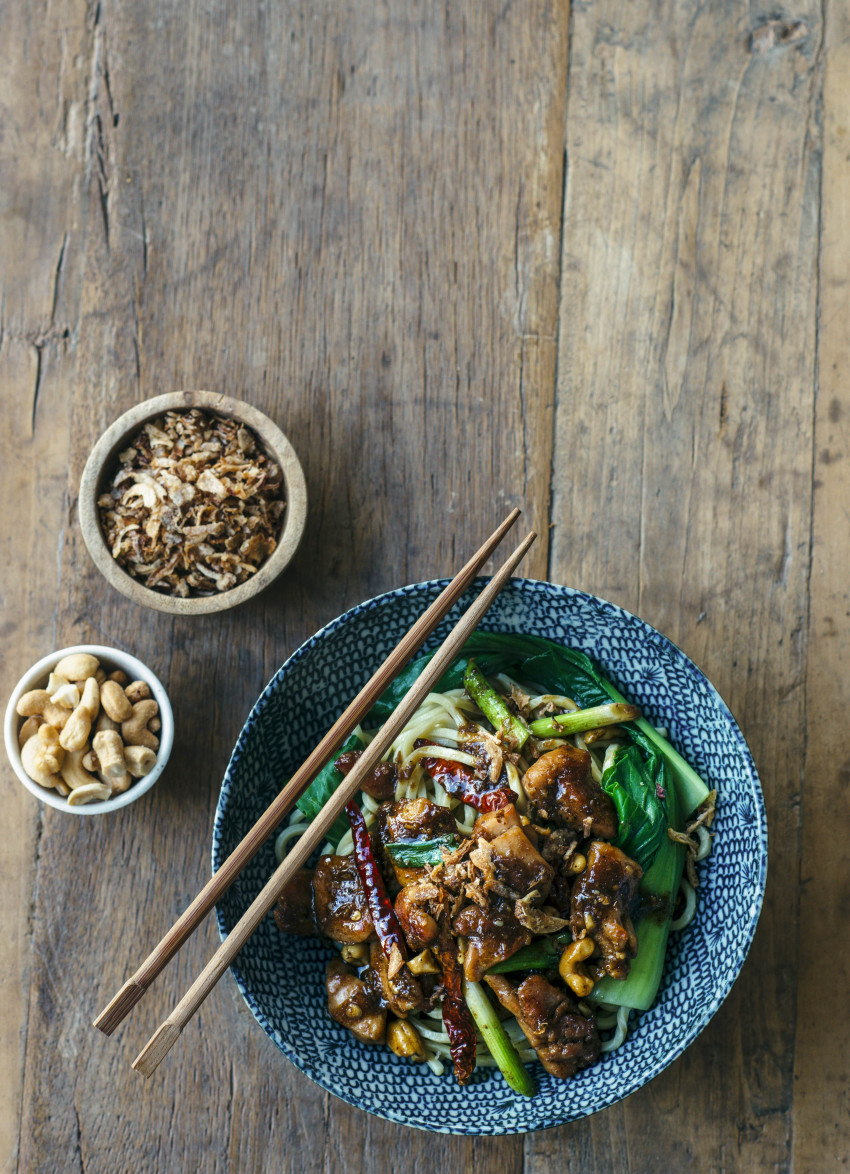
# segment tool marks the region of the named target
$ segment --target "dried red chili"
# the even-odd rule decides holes
[[[371,919],[385,956],[390,959],[395,945],[400,952],[402,960],[407,961],[409,955],[405,938],[397,918],[377,862],[372,851],[369,835],[362,813],[354,802],[349,802],[345,809],[352,831],[354,846],[354,856],[369,908]]]
[[[454,951],[454,945],[449,938],[449,943],[441,942],[437,947],[437,952],[443,971],[443,980],[445,995],[442,1007],[442,1018],[449,1039],[455,1077],[460,1085],[468,1083],[476,1065],[476,1038],[474,1022],[462,994],[462,972]]]
[[[424,770],[450,794],[458,798],[478,811],[484,813],[495,811],[514,801],[514,796],[510,790],[499,787],[482,791],[482,780],[477,777],[473,769],[461,763],[440,758],[425,757],[419,760]]]

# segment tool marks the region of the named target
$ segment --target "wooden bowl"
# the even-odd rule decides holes
[[[198,390],[174,392],[155,397],[133,407],[117,419],[98,440],[85,465],[79,489],[79,514],[83,537],[94,563],[113,587],[135,602],[160,611],[184,615],[201,615],[227,610],[259,594],[284,570],[294,556],[305,528],[307,504],[306,485],[301,465],[288,439],[272,421],[255,407],[221,394]],[[282,469],[286,506],[282,527],[276,549],[249,580],[213,596],[180,598],[149,588],[125,571],[113,557],[102,530],[97,503],[106,479],[116,467],[118,455],[138,433],[145,423],[169,411],[187,411],[193,408],[238,420],[252,430],[267,454]]]

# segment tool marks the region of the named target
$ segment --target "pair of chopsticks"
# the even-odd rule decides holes
[[[513,510],[407,633],[236,848],[93,1023],[107,1035],[111,1034],[284,818],[321,769],[455,603],[520,516],[520,510]],[[360,789],[362,780],[369,774],[458,653],[537,536],[531,531],[460,619],[426,667],[335,792],[296,843],[175,1008],[136,1057],[132,1067],[147,1077],[152,1074],[292,877],[321,842],[344,807]]]

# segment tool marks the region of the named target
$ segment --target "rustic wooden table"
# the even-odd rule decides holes
[[[170,686],[179,736],[169,769],[151,793],[118,817],[79,820],[39,807],[4,768],[0,867],[0,1163],[4,1172],[472,1170],[487,1172],[837,1171],[850,1163],[847,1105],[848,885],[843,859],[850,808],[843,702],[848,698],[848,273],[850,269],[850,18],[840,0],[802,0],[778,23],[773,1],[601,0],[476,3],[351,0],[249,4],[39,0],[0,5],[0,266],[3,693],[37,656],[76,641],[114,642],[145,659]],[[449,573],[514,503],[542,534],[525,573],[597,592],[636,612],[680,644],[712,678],[741,722],[761,772],[770,816],[771,867],[762,921],[740,981],[698,1043],[649,1087],[595,1118],[537,1135],[482,1141],[418,1134],[354,1111],[305,1080],[259,1032],[228,978],[149,1084],[128,1063],[215,944],[207,924],[112,1040],[89,1028],[92,1015],[207,876],[212,815],[226,759],[253,700],[280,662],[318,626],[362,598],[409,581]],[[303,459],[311,498],[307,535],[296,563],[274,591],[224,618],[175,619],[130,605],[98,576],[80,540],[75,497],[86,454],[107,423],[140,399],[183,386],[226,391],[259,405],[282,425]]]

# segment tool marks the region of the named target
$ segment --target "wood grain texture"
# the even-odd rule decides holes
[[[157,992],[110,1041],[86,1028],[90,1015],[185,904],[207,872],[210,824],[221,773],[249,706],[280,661],[318,626],[357,600],[405,581],[452,572],[516,502],[542,534],[527,572],[545,575],[563,165],[567,8],[536,3],[493,13],[468,3],[423,12],[408,3],[255,6],[104,3],[68,19],[84,43],[88,176],[78,195],[86,220],[69,479],[75,486],[92,442],[119,412],[144,397],[186,385],[229,392],[255,403],[280,423],[303,460],[312,508],[298,562],[276,590],[227,617],[183,620],[138,610],[106,588],[84,554],[73,513],[67,523],[58,589],[60,641],[101,637],[132,648],[168,683],[179,735],[168,770],[131,820],[45,820],[39,869],[33,976],[19,1166],[20,1170],[254,1170],[258,1152],[268,1169],[368,1169],[375,1161],[422,1164],[427,1153],[468,1169],[485,1144],[413,1134],[370,1119],[310,1087],[258,1033],[229,985],[211,995],[177,1057],[145,1088],[127,1062],[212,951],[211,924],[158,981]],[[97,861],[83,889],[66,883],[70,858]],[[521,1165],[522,1140],[499,1147],[503,1166]]]
[[[840,836],[829,831],[850,827],[850,755],[839,715],[850,700],[846,653],[850,644],[850,589],[848,577],[848,503],[850,499],[850,397],[846,380],[850,364],[850,339],[847,328],[850,241],[850,19],[844,6],[827,4],[824,34],[823,194],[819,265],[818,389],[814,444],[814,498],[806,686],[808,709],[803,812],[802,857],[798,872],[801,896],[798,956],[801,962],[794,1072],[795,1094],[794,1167],[815,1174],[832,1174],[850,1167],[850,1099],[848,1079],[847,1009],[850,1004],[850,935],[847,916],[850,905],[847,858]],[[814,998],[807,970],[813,957],[830,980],[823,998]]]
[[[0,488],[13,504],[0,526],[5,690],[50,647],[91,639],[136,652],[168,685],[178,729],[174,755],[157,787],[125,812],[89,821],[38,809],[6,768],[0,863],[5,899],[0,917],[0,1171],[158,1174],[175,1171],[375,1172],[434,1168],[490,1174],[699,1172],[829,1174],[850,1164],[846,1094],[847,884],[841,849],[824,846],[822,828],[847,822],[847,753],[837,712],[848,652],[846,395],[850,27],[837,0],[804,0],[787,12],[761,0],[653,0],[627,5],[601,0],[415,4],[411,0],[257,3],[39,0],[0,7],[0,395]],[[358,600],[404,582],[452,572],[515,503],[541,536],[526,572],[595,591],[636,611],[680,644],[720,687],[753,747],[769,806],[771,866],[764,917],[740,981],[696,1046],[645,1090],[593,1119],[528,1137],[477,1141],[408,1132],[348,1108],[304,1080],[257,1030],[232,981],[221,982],[153,1081],[143,1084],[128,1062],[215,948],[213,924],[199,931],[111,1040],[87,1022],[207,878],[211,820],[226,759],[253,700],[283,658],[319,626]],[[311,504],[306,537],[292,568],[268,594],[222,617],[175,618],[140,609],[110,590],[90,563],[78,531],[75,496],[85,458],[104,427],[134,402],[181,387],[207,387],[252,401],[284,428],[304,464]],[[829,965],[828,999],[811,999],[813,959]]]
[[[4,524],[0,530],[2,660],[0,664],[0,688],[4,701],[28,666],[56,645],[58,622],[57,580],[68,511],[67,465],[72,428],[71,406],[75,371],[80,277],[81,187],[84,181],[83,126],[86,78],[75,62],[85,40],[83,4],[53,3],[39,18],[22,6],[4,6],[0,12],[0,243],[0,393],[3,409],[0,456]],[[40,915],[36,898],[45,812],[31,801],[6,763],[3,781],[3,833],[0,837],[0,942],[0,1171],[16,1170],[26,1052],[34,928]]]
[[[806,35],[763,53],[753,51],[752,35],[774,12],[736,3],[662,3],[575,5],[571,45],[556,445],[550,578],[579,584],[636,611],[680,645],[714,682],[743,726],[764,783],[771,837],[768,891],[751,958],[726,1004],[684,1059],[623,1104],[564,1133],[578,1148],[566,1168],[626,1171],[791,1169],[796,976],[793,958],[799,915],[798,872],[802,771],[806,745],[806,660],[818,253],[820,10],[814,3],[797,7]],[[553,1159],[549,1138],[527,1152],[527,1170],[545,1170]]]

